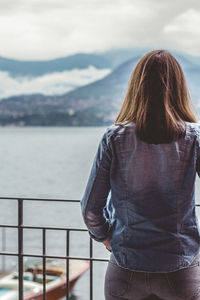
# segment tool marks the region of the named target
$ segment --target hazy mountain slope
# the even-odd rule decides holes
[[[9,114],[18,114],[47,113],[51,111],[57,111],[62,112],[67,109],[72,109],[76,111],[91,107],[96,108],[96,105],[103,105],[107,104],[109,108],[114,107],[118,107],[120,101],[121,101],[127,87],[128,80],[135,64],[138,59],[138,57],[128,61],[120,66],[113,70],[113,72],[102,79],[94,82],[83,87],[78,88],[70,92],[63,95],[54,97],[48,96],[48,97],[40,94],[28,95],[24,95],[3,99],[0,103],[0,113]],[[115,101],[112,100],[115,98]]]
[[[145,50],[130,48],[115,49],[106,51],[90,53],[79,53],[60,58],[53,59],[49,60],[27,61],[5,58],[0,56],[0,71],[8,72],[12,76],[27,76],[34,77],[56,72],[61,72],[67,70],[78,69],[82,69],[86,68],[91,65],[99,69],[103,69],[107,68],[112,69],[118,66],[129,59],[140,54],[145,52]]]
[[[31,61],[23,61],[11,59],[0,57],[0,70],[8,72],[13,76],[40,76],[44,74],[56,72],[61,72],[67,70],[71,70],[75,68],[81,69],[86,68],[90,65],[100,69],[107,68],[111,68],[112,64],[107,58],[97,54],[91,54],[80,53],[72,55],[65,57],[51,60]]]

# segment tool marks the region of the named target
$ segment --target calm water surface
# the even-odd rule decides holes
[[[0,128],[0,196],[19,197],[53,198],[66,199],[79,199],[82,197],[88,178],[90,170],[98,145],[100,139],[105,131],[106,127],[32,127],[20,128],[9,127],[5,128]],[[24,225],[59,226],[85,228],[81,215],[79,203],[70,203],[52,202],[48,203],[28,201],[24,203]],[[47,231],[47,254],[58,255],[65,255],[66,244],[64,232],[52,231]],[[89,239],[87,233],[81,233],[71,232],[70,255],[77,256],[89,256]],[[25,253],[42,253],[41,245],[42,241],[41,231],[37,230],[24,230],[24,249]],[[94,262],[94,300],[104,300],[103,291],[104,277],[106,269],[107,263]],[[1,200],[0,224],[17,224],[17,205],[16,201]],[[74,293],[79,300],[89,300],[89,271],[80,278],[75,286]],[[7,229],[6,251],[17,251],[17,233],[15,229]],[[94,241],[94,257],[109,258],[109,253],[105,248],[103,244]],[[10,257],[6,257],[6,267],[15,269],[16,259]],[[196,202],[200,203],[200,196],[199,179],[197,176],[196,183]]]

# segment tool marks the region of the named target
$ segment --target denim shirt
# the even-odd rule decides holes
[[[85,191],[81,201],[81,211],[90,236],[96,241],[101,242],[110,237],[111,250],[119,266],[132,270],[148,272],[169,272],[188,267],[200,251],[200,231],[195,206],[195,182],[196,172],[200,178],[200,123],[185,122],[187,127],[185,136],[176,141],[166,144],[149,144],[136,137],[134,121],[128,124],[120,125],[110,125],[105,131],[100,141],[93,163]]]

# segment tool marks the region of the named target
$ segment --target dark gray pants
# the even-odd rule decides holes
[[[120,267],[115,260],[113,253],[111,253],[105,276],[104,288],[105,298],[107,300],[121,300],[125,299],[132,300],[152,299],[175,300],[200,300],[200,253],[198,255],[189,267],[177,271],[165,273],[141,272],[133,271]]]

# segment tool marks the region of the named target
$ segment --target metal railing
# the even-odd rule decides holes
[[[46,258],[57,259],[66,259],[66,299],[69,300],[69,259],[76,260],[88,260],[90,265],[89,272],[89,288],[90,292],[89,299],[93,300],[93,261],[99,261],[108,262],[108,259],[98,258],[93,258],[93,242],[92,238],[88,236],[89,240],[89,257],[78,257],[70,256],[70,231],[75,231],[84,232],[88,230],[84,228],[73,228],[41,226],[23,226],[23,207],[24,201],[45,201],[50,202],[54,201],[59,202],[65,202],[80,203],[80,200],[49,199],[29,198],[0,197],[0,200],[12,200],[18,202],[18,224],[14,225],[0,224],[0,228],[13,228],[17,229],[18,233],[18,252],[6,252],[5,246],[2,246],[2,250],[0,253],[0,255],[7,256],[13,256],[18,257],[18,269],[19,291],[19,300],[24,300],[23,289],[23,257],[29,257],[42,258],[43,262],[42,277],[43,275],[43,300],[46,300]],[[60,230],[66,232],[66,256],[46,255],[46,230]],[[24,229],[33,229],[42,230],[42,254],[24,253],[23,240],[23,233]],[[6,238],[4,232],[2,235],[2,245],[4,245]]]
[[[108,262],[108,259],[97,258],[93,257],[93,242],[92,238],[88,236],[89,240],[89,257],[78,257],[70,256],[70,232],[72,231],[87,232],[87,229],[83,228],[70,228],[60,227],[38,226],[23,226],[23,205],[24,201],[45,201],[50,202],[54,201],[59,202],[65,202],[80,203],[80,200],[49,199],[29,198],[0,197],[0,200],[12,200],[18,202],[18,224],[14,225],[0,224],[0,228],[14,228],[18,230],[18,253],[10,252],[6,252],[5,243],[6,238],[4,230],[2,236],[2,250],[0,253],[0,255],[5,256],[13,256],[18,257],[18,262],[19,296],[19,300],[24,300],[23,289],[23,257],[31,257],[42,258],[43,262],[42,277],[43,275],[43,300],[46,300],[46,258],[57,259],[66,259],[66,299],[69,300],[69,259],[76,260],[88,260],[90,265],[89,272],[89,288],[90,292],[89,299],[93,300],[93,261],[97,261]],[[66,256],[46,255],[46,230],[60,230],[66,232]],[[36,229],[42,231],[42,254],[24,253],[23,240],[23,229]],[[196,204],[197,207],[200,207],[200,204]],[[147,299],[151,300],[151,297]]]

